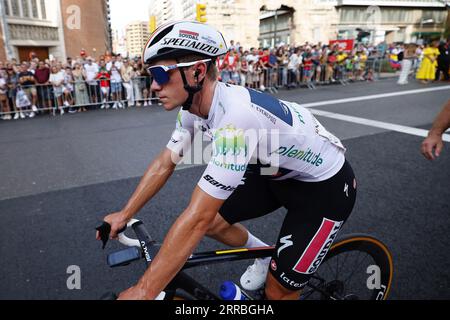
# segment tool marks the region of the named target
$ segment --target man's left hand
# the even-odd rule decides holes
[[[150,300],[147,296],[147,292],[140,287],[136,285],[124,291],[119,295],[118,300]]]

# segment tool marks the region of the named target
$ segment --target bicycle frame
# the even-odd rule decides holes
[[[209,265],[218,263],[243,260],[267,257],[271,256],[276,248],[272,246],[270,247],[264,247],[248,249],[243,248],[239,249],[224,250],[194,253],[187,261],[180,272],[174,278],[164,291],[166,292],[166,299],[171,300],[175,297],[176,289],[182,289],[194,298],[201,300],[220,300],[220,298],[184,272],[182,271],[184,270],[204,265]]]

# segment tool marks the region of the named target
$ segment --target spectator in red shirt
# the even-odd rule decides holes
[[[43,60],[38,63],[38,67],[35,72],[35,76],[37,84],[37,90],[39,105],[43,106],[44,108],[48,108],[50,114],[53,106],[52,103],[52,97],[51,93],[52,87],[49,82],[50,74],[50,69],[45,64]]]
[[[261,52],[260,50],[260,55],[259,64],[261,71],[259,78],[260,86],[260,90],[263,91],[265,90],[265,80],[267,77],[267,72],[269,65],[269,57],[270,53],[268,48],[263,48],[265,49]]]
[[[100,60],[100,70],[96,77],[97,80],[100,80],[101,95],[103,104],[102,103],[101,109],[107,109],[111,106],[107,103],[109,95],[110,85],[110,74],[107,70],[106,68],[106,64],[104,60]]]

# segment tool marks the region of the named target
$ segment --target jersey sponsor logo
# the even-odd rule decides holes
[[[233,191],[237,188],[231,186],[227,186],[217,181],[212,177],[209,175],[207,175],[202,178],[204,179],[209,182],[209,183],[217,188],[218,188],[225,191]]]
[[[324,218],[320,227],[303,253],[301,257],[297,262],[293,269],[296,272],[304,274],[311,274],[315,272],[318,268],[331,247],[331,246],[344,222],[342,221],[335,221]]]
[[[306,151],[302,150],[295,149],[295,145],[292,145],[290,148],[282,146],[278,149],[271,154],[275,153],[286,157],[295,159],[309,163],[318,167],[322,164],[324,160],[321,156],[321,153],[317,154],[313,153],[309,148]]]
[[[232,155],[236,156],[239,155],[243,155],[247,156],[248,148],[245,139],[244,130],[240,129],[236,129],[234,125],[227,125],[226,127],[216,130],[213,137],[213,157],[219,156]]]
[[[271,122],[274,124],[276,124],[277,120],[277,118],[271,114],[266,110],[265,109],[260,107],[256,105],[253,105],[257,111],[261,113],[264,116]]]
[[[197,41],[188,39],[172,38],[164,38],[164,42],[161,44],[164,46],[170,45],[175,46],[194,49],[207,53],[214,55],[215,54],[219,51],[219,48],[213,46],[209,44],[207,44]]]
[[[288,236],[283,237],[280,239],[280,243],[283,244],[278,250],[277,252],[278,258],[279,256],[281,251],[291,246],[293,246],[293,241],[289,240],[292,238],[292,235],[288,235]]]
[[[303,116],[296,108],[295,105],[291,105],[291,108],[297,116],[300,122],[304,124],[305,124]]]
[[[179,32],[179,36],[182,38],[186,38],[194,40],[198,40],[199,33],[198,35],[198,33],[186,30],[180,30]]]
[[[293,127],[293,119],[292,114],[290,110],[286,104],[275,98],[267,94],[262,93],[252,89],[246,89],[249,91],[250,97],[252,104],[264,109],[272,114],[287,124]]]
[[[243,165],[232,163],[226,163],[219,161],[214,158],[212,158],[210,162],[211,163],[218,167],[233,171],[238,172],[245,172],[247,169],[247,165],[243,164]]]
[[[280,277],[284,282],[288,284],[292,287],[297,288],[301,288],[305,286],[308,282],[308,281],[304,283],[301,284],[294,281],[288,278],[284,272],[280,275]]]

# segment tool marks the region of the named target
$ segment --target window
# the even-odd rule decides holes
[[[31,4],[32,16],[34,18],[39,18],[37,4],[37,0],[31,0]]]
[[[4,8],[5,12],[5,15],[9,16],[10,14],[9,6],[8,1],[9,0],[4,0],[3,3],[4,3],[3,5],[5,9]]]
[[[41,19],[47,20],[45,19],[47,19],[46,12],[45,0],[40,0],[41,12]]]
[[[29,18],[30,17],[30,13],[29,9],[28,2],[27,0],[21,0],[22,10],[22,16],[25,17]]]
[[[15,16],[20,16],[20,14],[18,0],[11,0],[11,5],[12,15]]]

